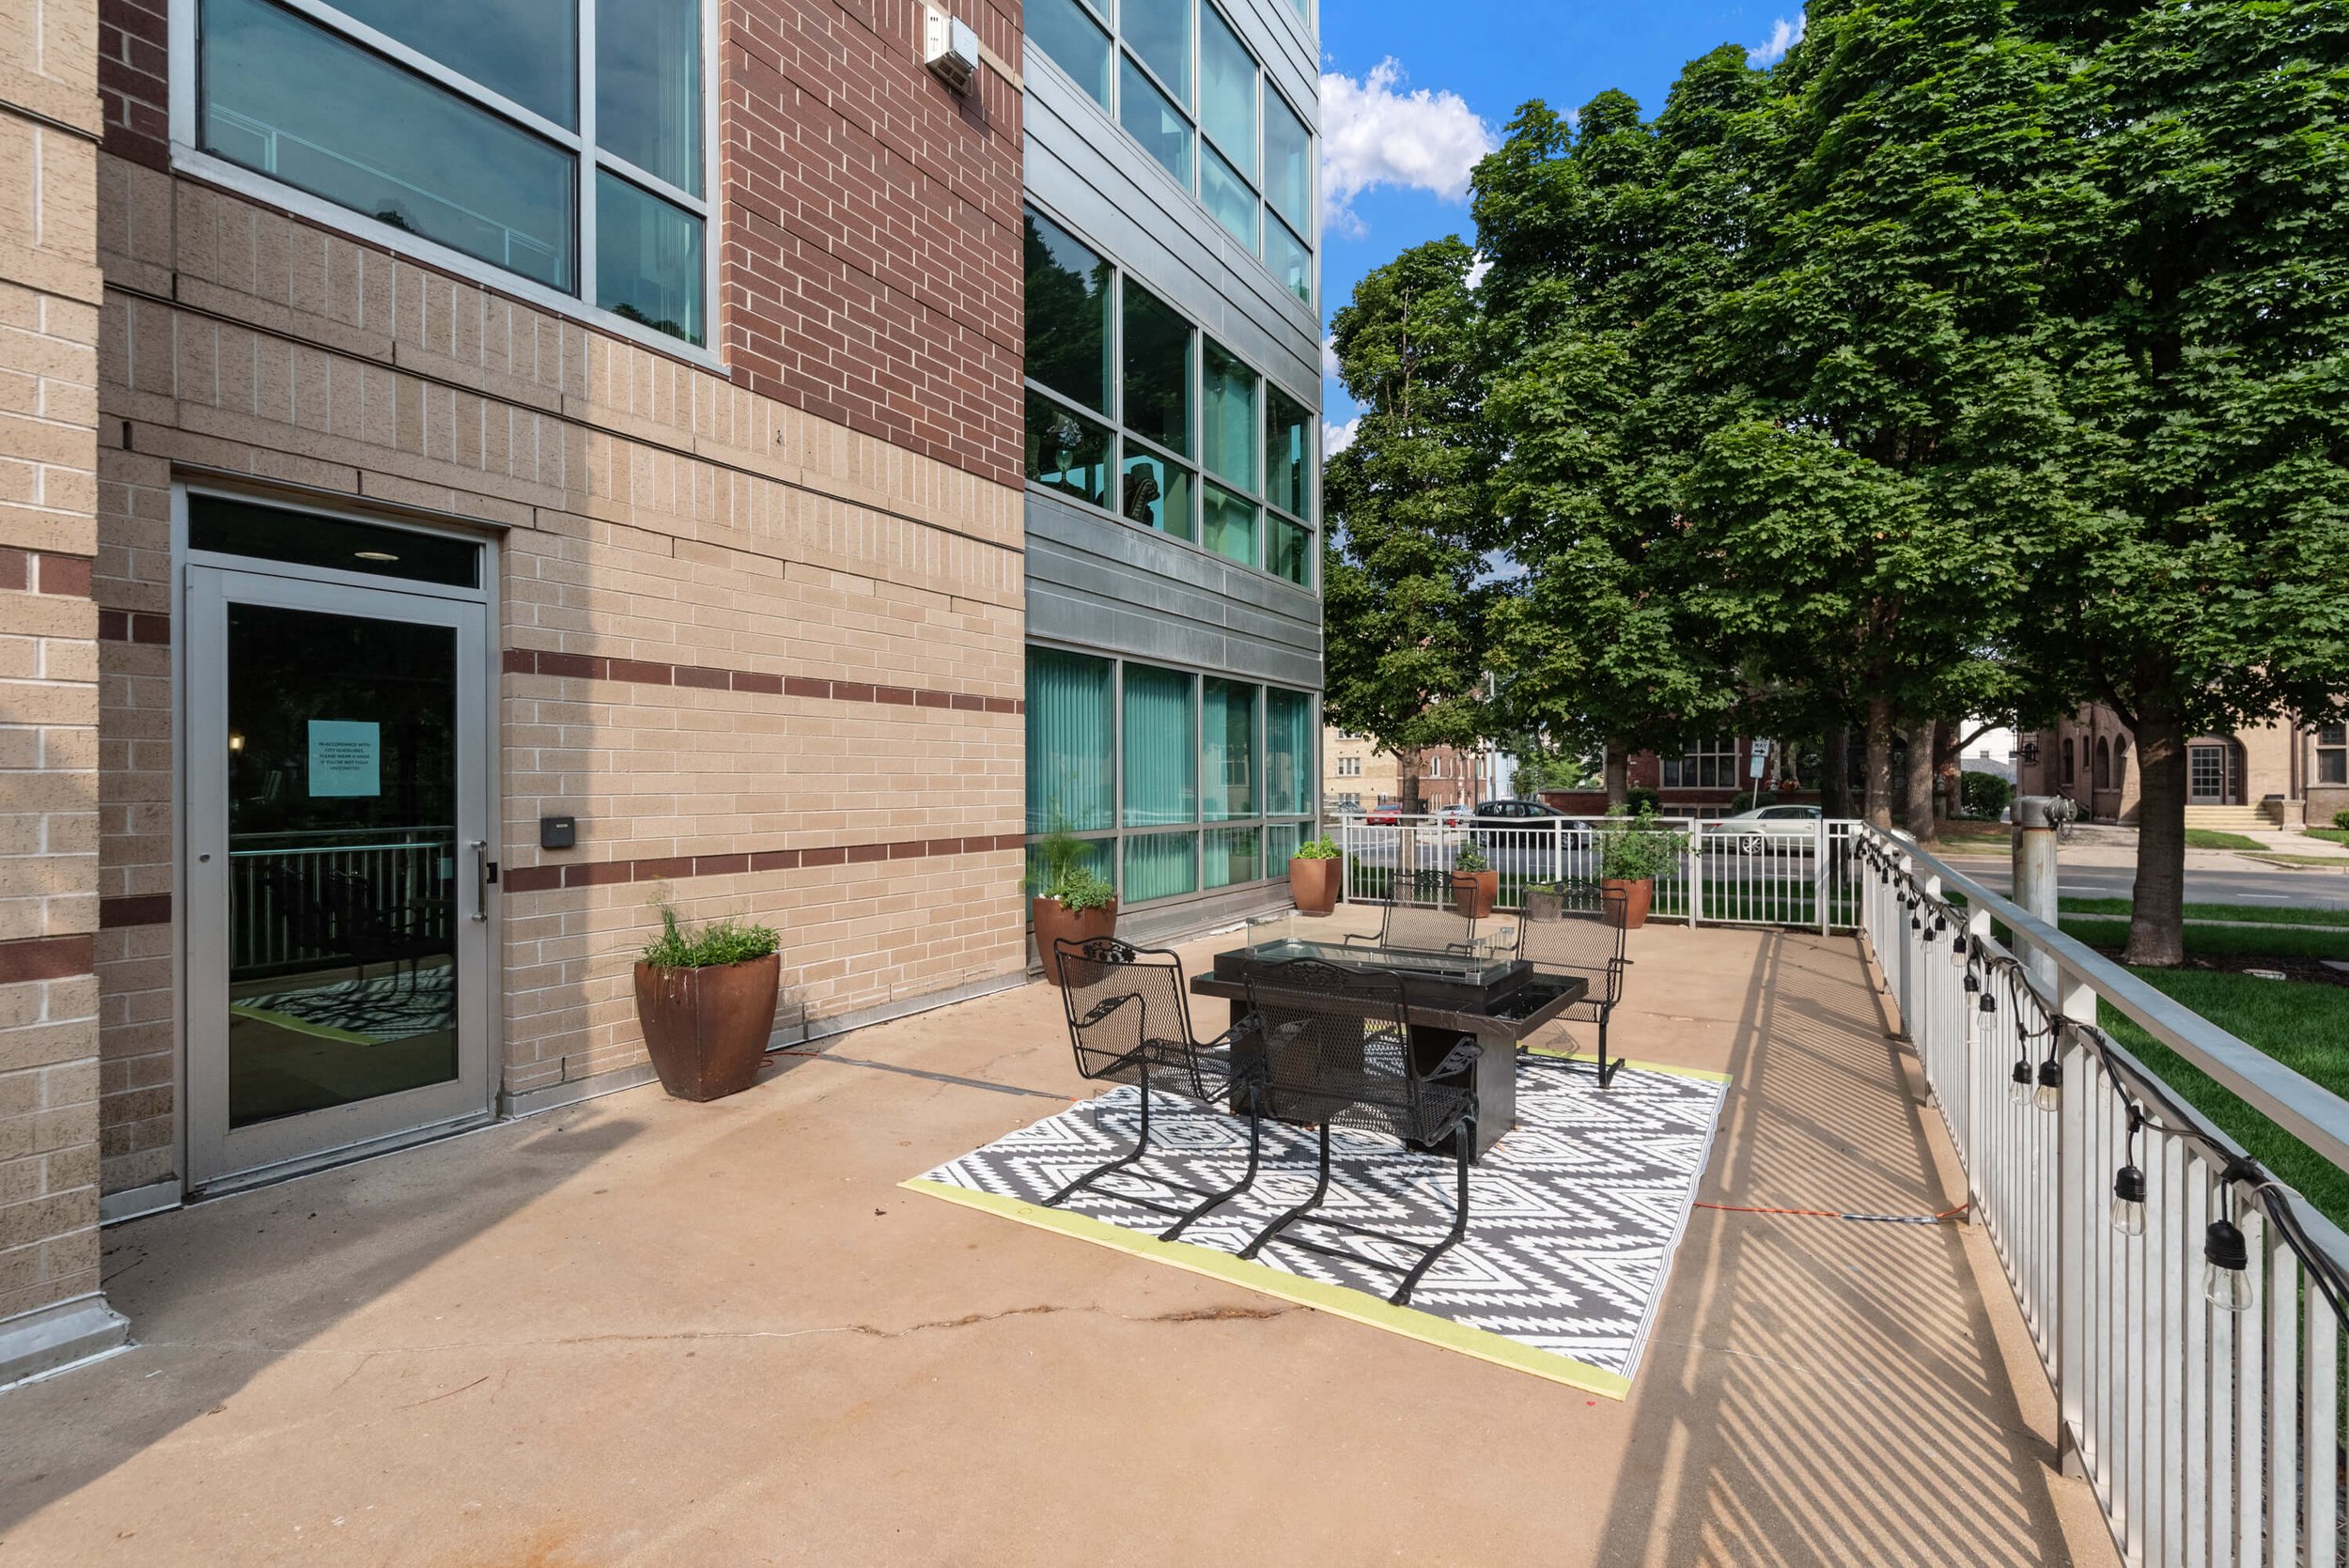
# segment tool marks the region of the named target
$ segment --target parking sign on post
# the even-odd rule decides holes
[[[1766,763],[1772,745],[1771,741],[1765,739],[1756,739],[1751,742],[1750,777],[1757,782],[1763,778]]]

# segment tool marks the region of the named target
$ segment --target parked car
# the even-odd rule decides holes
[[[1365,823],[1370,826],[1392,827],[1401,825],[1403,818],[1403,808],[1400,802],[1387,802],[1376,806],[1364,816]]]
[[[1442,827],[1455,828],[1470,825],[1475,815],[1475,809],[1464,802],[1454,802],[1439,809],[1435,815],[1437,822]]]
[[[1589,825],[1542,802],[1518,800],[1484,801],[1475,808],[1473,818],[1475,842],[1486,846],[1528,840],[1532,830],[1561,832],[1568,844],[1578,844],[1589,837]],[[1564,828],[1553,831],[1549,824],[1563,820]]]
[[[1817,824],[1824,814],[1819,806],[1793,804],[1754,807],[1706,825],[1705,838],[1718,846],[1733,844],[1741,854],[1752,855],[1764,853],[1773,840],[1781,841],[1781,852],[1803,852],[1815,845]]]

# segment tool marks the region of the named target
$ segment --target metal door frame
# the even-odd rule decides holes
[[[2197,806],[2225,806],[2238,803],[2235,798],[2240,792],[2240,774],[2232,742],[2210,740],[2189,741],[2187,748],[2188,774],[2187,804]],[[2217,799],[2205,799],[2195,793],[2194,760],[2197,753],[2217,753],[2219,787]]]
[[[179,800],[175,825],[177,879],[175,955],[180,970],[179,1126],[187,1192],[218,1192],[346,1160],[493,1117],[500,1039],[499,889],[481,886],[467,852],[492,865],[500,857],[494,548],[485,536],[459,534],[483,550],[482,587],[456,588],[187,550],[185,488],[174,489],[175,552],[181,561],[182,615],[175,616]],[[227,1002],[226,922],[190,918],[227,898],[226,775],[192,765],[226,744],[226,610],[232,601],[448,628],[457,633],[456,721],[459,910],[456,960],[459,967],[458,1073],[448,1081],[230,1129],[225,1026]],[[450,534],[295,498],[222,490],[224,495],[394,528]],[[480,890],[468,908],[467,882]]]

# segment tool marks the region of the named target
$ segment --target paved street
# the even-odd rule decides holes
[[[2272,905],[2313,908],[2349,908],[2349,872],[2324,868],[2297,870],[2223,870],[2189,868],[2186,875],[2187,902]],[[2081,865],[2065,863],[2060,868],[2060,885],[2063,894],[2087,897],[2129,897],[2134,885],[2134,869],[2123,865]],[[1959,869],[2000,893],[2010,893],[2011,866],[2004,858],[1945,856]]]

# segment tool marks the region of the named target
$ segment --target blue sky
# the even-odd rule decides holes
[[[1539,98],[1561,110],[1576,108],[1610,86],[1628,91],[1652,114],[1686,61],[1727,42],[1746,47],[1761,64],[1781,52],[1801,21],[1800,0],[1732,4],[1707,0],[1321,0],[1324,221],[1323,303],[1325,318],[1348,300],[1361,276],[1413,244],[1451,233],[1472,237],[1463,187],[1468,170],[1525,101]],[[1325,386],[1328,423],[1342,427],[1356,411],[1332,377]]]

